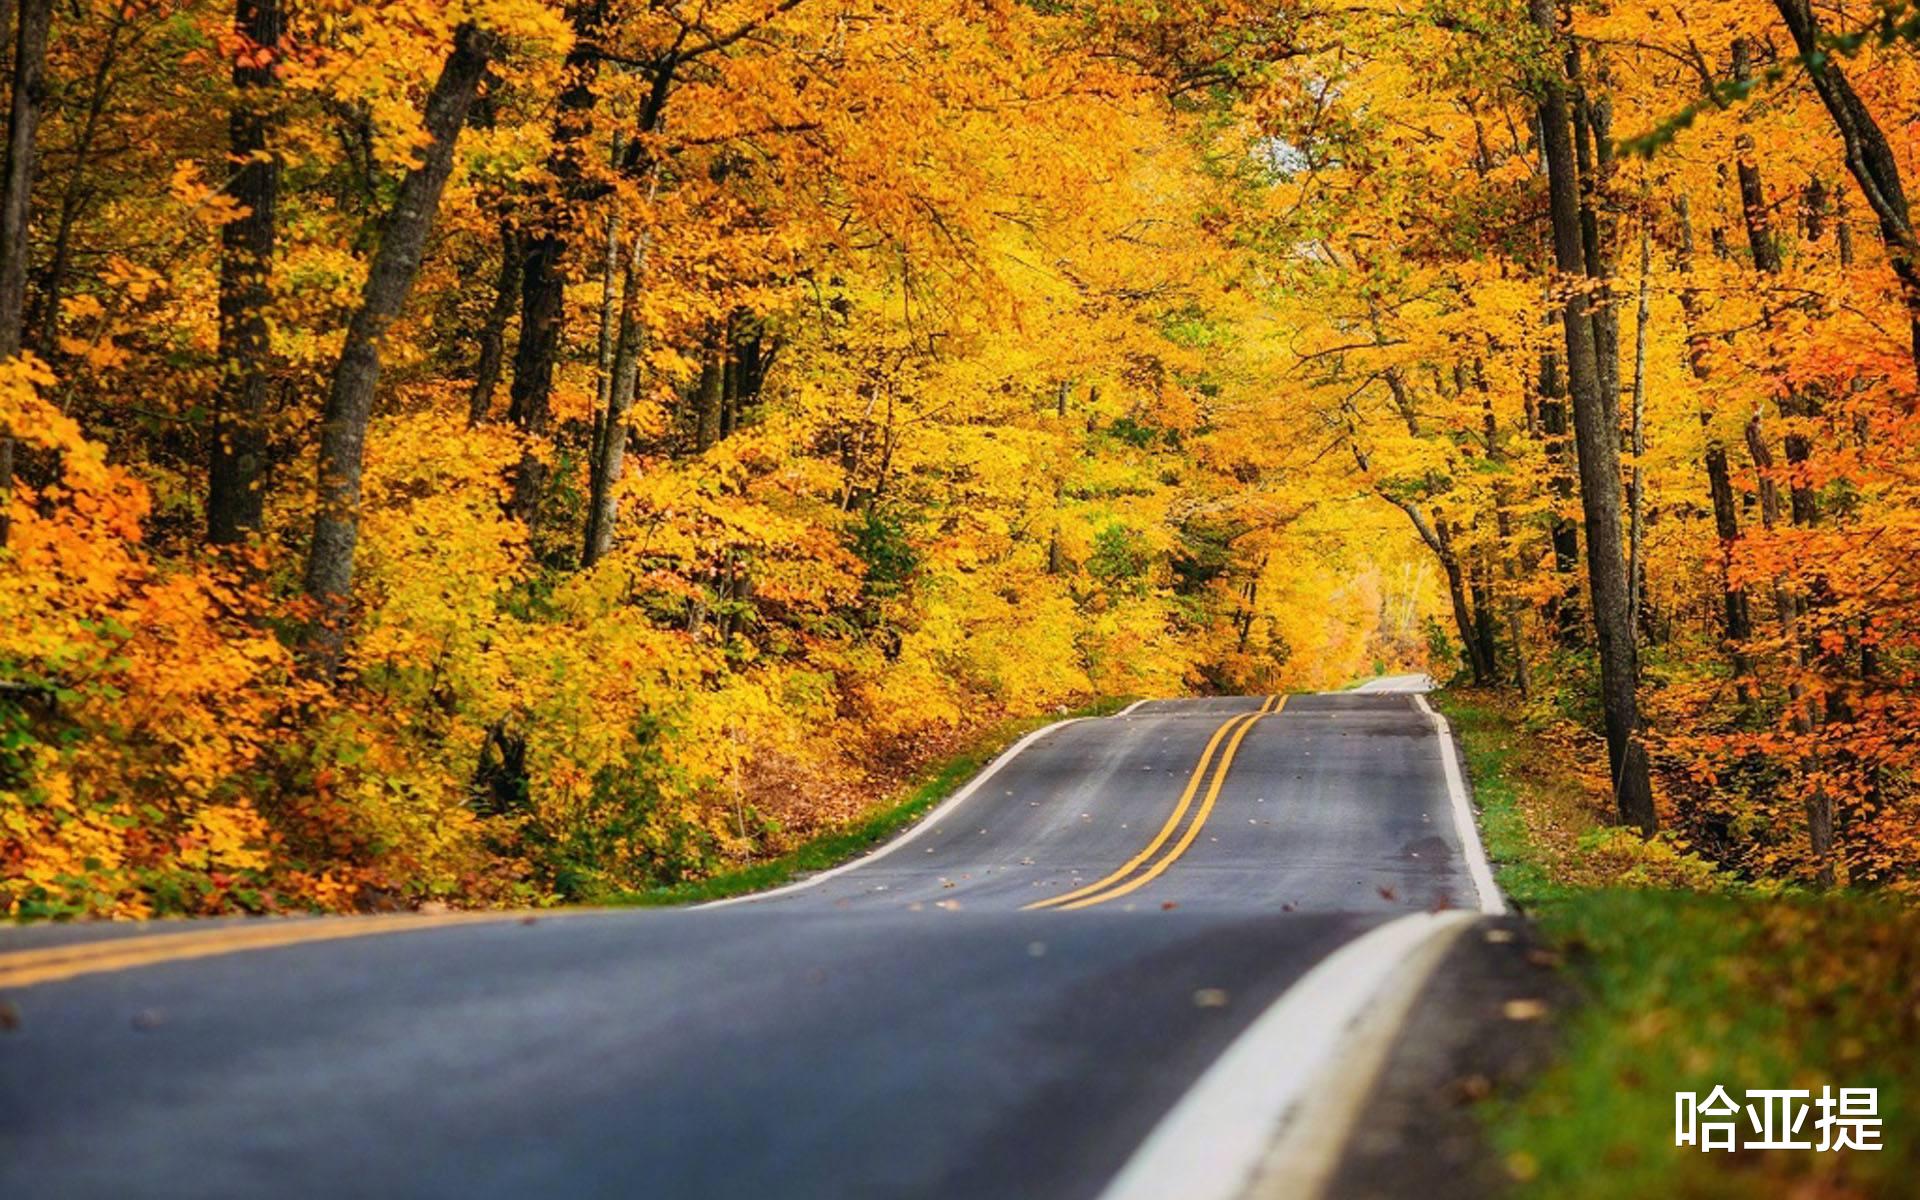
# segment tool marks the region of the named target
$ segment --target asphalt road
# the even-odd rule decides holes
[[[0,995],[16,1027],[0,1035],[0,1197],[234,1196],[1097,1197],[1178,1160],[1235,1195],[1245,1152],[1192,1149],[1211,1103],[1243,1114],[1302,1103],[1260,1059],[1297,1027],[1313,1053],[1346,1054],[1340,1004],[1379,1008],[1362,941],[1386,972],[1425,918],[1387,924],[1408,913],[1495,907],[1462,839],[1444,745],[1431,718],[1410,694],[1376,693],[1144,703],[1122,716],[1053,726],[1002,759],[963,796],[866,861],[748,902],[692,910],[599,912],[447,924],[181,958],[154,940],[178,933],[121,928],[0,930]],[[186,936],[231,941],[269,926],[254,922]],[[353,929],[352,920],[287,923],[276,928]],[[110,955],[75,969],[56,955]]]

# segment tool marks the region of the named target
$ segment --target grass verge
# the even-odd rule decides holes
[[[1909,1197],[1920,1174],[1920,1138],[1912,1128],[1920,1101],[1920,913],[1858,893],[1815,896],[1763,891],[1713,870],[1670,838],[1646,844],[1607,825],[1604,785],[1585,750],[1567,735],[1530,728],[1513,706],[1470,694],[1439,698],[1460,736],[1481,811],[1483,833],[1503,889],[1535,917],[1572,974],[1583,1005],[1563,1018],[1561,1057],[1522,1094],[1495,1100],[1484,1111],[1517,1196],[1609,1200],[1650,1197],[1822,1200],[1843,1197]],[[1709,1153],[1674,1146],[1675,1092],[1706,1094],[1717,1085],[1744,1107],[1748,1088],[1877,1087],[1884,1150],[1751,1150]],[[1801,1134],[1819,1142],[1810,1112]],[[1741,1138],[1756,1136],[1742,1112]]]
[[[954,793],[1012,743],[1039,727],[1077,717],[1111,716],[1133,701],[1130,697],[1101,699],[1075,710],[1007,721],[991,728],[969,748],[933,766],[895,798],[772,859],[702,879],[616,895],[603,903],[633,906],[664,906],[703,903],[770,889],[849,861],[894,836]]]

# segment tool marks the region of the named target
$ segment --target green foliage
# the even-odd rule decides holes
[[[1131,415],[1122,415],[1109,423],[1104,431],[1107,435],[1121,442],[1139,449],[1148,449],[1160,438],[1162,431],[1151,425],[1140,421]]]
[[[1903,1134],[1920,1100],[1920,1061],[1909,1052],[1920,1026],[1913,981],[1920,976],[1920,913],[1894,902],[1842,895],[1818,899],[1764,893],[1720,872],[1669,835],[1649,840],[1609,823],[1582,782],[1592,766],[1515,721],[1512,710],[1477,695],[1443,693],[1435,698],[1460,735],[1487,849],[1503,892],[1538,919],[1580,986],[1581,1006],[1565,1017],[1559,1061],[1520,1095],[1494,1103],[1485,1115],[1517,1197],[1630,1200],[1648,1196],[1781,1200],[1808,1195],[1904,1196],[1920,1155],[1920,1140]],[[1674,1091],[1706,1092],[1717,1084],[1739,1098],[1746,1088],[1878,1087],[1887,1149],[1878,1153],[1709,1155],[1673,1146]]]
[[[1085,564],[1088,574],[1112,590],[1139,594],[1145,591],[1155,558],[1141,534],[1125,525],[1115,522],[1103,526],[1096,535],[1093,552]]]
[[[1230,326],[1216,319],[1197,305],[1188,305],[1167,314],[1162,323],[1162,332],[1173,344],[1192,349],[1212,349],[1228,346],[1235,336]]]
[[[1234,530],[1224,524],[1198,519],[1183,523],[1179,530],[1180,542],[1170,562],[1176,593],[1185,596],[1199,594],[1226,574],[1234,564],[1232,545]]]
[[[852,551],[865,566],[862,585],[863,598],[871,603],[899,596],[921,561],[904,520],[894,512],[877,506],[869,506],[862,512],[860,521],[853,528],[850,540]]]
[[[1562,1060],[1523,1096],[1499,1109],[1495,1135],[1519,1196],[1575,1200],[1637,1200],[1649,1196],[1776,1200],[1812,1195],[1897,1197],[1909,1195],[1920,1161],[1920,1139],[1911,1134],[1920,1106],[1920,1057],[1911,1052],[1920,1028],[1913,981],[1920,976],[1920,915],[1908,908],[1856,897],[1748,899],[1652,889],[1584,893],[1552,906],[1543,917],[1546,931],[1567,956],[1586,998],[1567,1023]],[[1877,1087],[1886,1148],[1878,1152],[1709,1154],[1673,1146],[1675,1091],[1705,1093],[1719,1084],[1738,1100],[1748,1088]]]
[[[1438,673],[1443,664],[1452,671],[1443,683],[1451,683],[1461,678],[1468,669],[1464,646],[1451,635],[1446,626],[1436,617],[1428,616],[1423,623],[1422,628],[1426,643],[1428,660]]]
[[[663,740],[680,735],[657,721],[645,721],[634,732],[635,751],[623,762],[604,767],[595,774],[584,811],[547,812],[530,806],[518,823],[518,848],[532,866],[535,880],[563,901],[596,902],[637,889],[707,876],[725,859],[722,832],[715,823],[732,822],[731,834],[742,838],[767,832],[766,821],[743,804],[726,813],[725,806],[705,802],[714,784],[688,779],[663,753]]]
[[[1564,886],[1556,881],[1543,852],[1529,836],[1517,786],[1513,734],[1499,714],[1462,698],[1457,692],[1439,692],[1432,700],[1450,720],[1457,734],[1479,819],[1480,833],[1502,892],[1523,911],[1568,894]]]

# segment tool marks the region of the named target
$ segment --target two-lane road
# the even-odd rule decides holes
[[[1479,905],[1450,802],[1440,740],[1413,693],[1340,694],[1146,702],[1113,719],[1067,722],[1042,731],[958,804],[936,813],[905,839],[831,877],[745,901],[755,907],[901,908],[945,902],[971,908],[1199,907],[1234,913],[1314,912],[1367,913]]]
[[[1168,1171],[1184,1171],[1180,1195],[1235,1195],[1298,1109],[1304,1082],[1344,1048],[1354,1016],[1385,1005],[1389,983],[1447,921],[1414,913],[1497,910],[1447,741],[1413,694],[1348,694],[1145,703],[1119,717],[1062,723],[1029,738],[905,836],[858,863],[747,901],[683,911],[620,911],[437,922],[373,933],[381,919],[241,923],[204,930],[32,929],[0,934],[0,997],[18,1013],[18,1028],[0,1035],[0,1195],[76,1197],[283,1195],[1074,1197],[1163,1194]]]

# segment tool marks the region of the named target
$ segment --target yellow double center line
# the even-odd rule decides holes
[[[0,990],[50,983],[86,975],[300,944],[433,929],[456,925],[512,921],[531,922],[537,915],[529,912],[487,911],[438,914],[396,914],[380,916],[269,920],[174,933],[140,934],[0,953]],[[541,911],[539,919],[561,914]]]
[[[1145,847],[1117,869],[1101,879],[1068,892],[1026,905],[1027,909],[1077,909],[1100,904],[1131,893],[1161,875],[1188,850],[1209,817],[1239,747],[1253,725],[1263,717],[1281,711],[1287,698],[1278,695],[1269,697],[1257,712],[1231,717],[1215,730],[1168,819]],[[1195,815],[1171,847],[1167,846],[1191,808],[1216,753],[1224,740],[1225,748]]]

